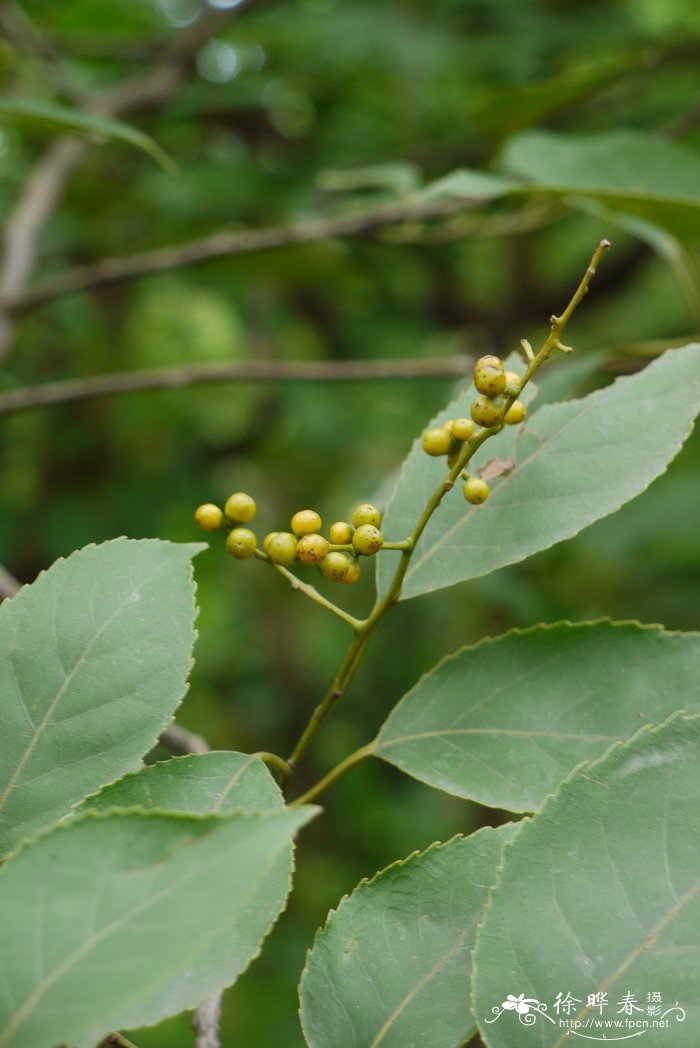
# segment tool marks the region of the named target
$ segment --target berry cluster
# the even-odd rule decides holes
[[[448,466],[452,469],[457,463],[463,444],[473,436],[476,424],[488,430],[504,422],[513,425],[523,422],[526,415],[526,407],[517,397],[521,387],[521,378],[516,372],[506,371],[500,358],[492,355],[485,355],[474,364],[474,384],[479,395],[472,404],[470,411],[471,417],[449,420],[438,428],[430,428],[423,433],[422,444],[425,453],[436,457],[446,455]],[[486,481],[463,472],[464,483],[463,493],[466,500],[475,505],[483,503],[489,497],[489,488]],[[506,410],[507,400],[513,401]]]
[[[322,577],[330,581],[352,584],[360,577],[359,556],[373,556],[382,548],[381,513],[375,506],[365,503],[357,506],[352,515],[352,524],[339,520],[330,526],[328,539],[321,534],[322,521],[318,513],[310,509],[299,510],[291,519],[291,531],[269,532],[262,542],[262,557],[279,566],[290,568],[296,561],[317,567]],[[195,521],[205,531],[227,530],[226,547],[235,559],[245,559],[257,553],[257,538],[254,532],[243,525],[250,523],[256,512],[256,505],[252,497],[241,491],[230,496],[222,510],[214,504],[203,504],[195,511]]]

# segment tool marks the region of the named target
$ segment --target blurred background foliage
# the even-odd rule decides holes
[[[189,240],[223,228],[256,227],[409,199],[416,186],[461,167],[498,170],[498,157],[509,136],[532,127],[575,134],[632,128],[700,150],[700,103],[697,96],[700,8],[689,0],[414,0],[296,0],[250,3],[216,0],[223,22],[188,64],[182,83],[166,101],[123,117],[158,141],[179,167],[174,176],[122,142],[92,143],[41,231],[35,280],[90,261]],[[420,226],[410,220],[379,235],[323,241],[230,258],[60,297],[22,316],[0,374],[0,391],[51,380],[172,364],[255,359],[325,361],[420,358],[513,351],[521,337],[539,338],[550,313],[564,304],[599,236],[610,235],[615,247],[568,333],[580,356],[551,366],[573,374],[559,383],[559,396],[584,391],[644,362],[645,356],[698,335],[697,294],[634,232],[568,208],[507,201],[485,206],[478,215]],[[374,382],[231,384],[146,393],[0,417],[0,561],[22,582],[77,547],[118,536],[196,540],[192,510],[243,488],[258,499],[260,531],[284,528],[295,509],[313,505],[327,521],[345,517],[361,499],[383,501],[409,444],[455,389],[453,378]],[[667,475],[618,514],[525,563],[397,608],[370,649],[350,695],[318,738],[298,783],[308,786],[351,750],[369,740],[392,705],[436,660],[465,643],[536,622],[609,616],[698,629],[700,446],[691,439]],[[342,656],[347,629],[292,593],[259,563],[233,563],[217,537],[196,562],[200,607],[197,661],[180,720],[219,748],[288,752]],[[309,943],[328,910],[363,877],[410,851],[502,817],[429,790],[387,767],[367,763],[334,788],[325,801],[326,815],[304,832],[294,895],[262,956],[226,995],[223,1044],[301,1046],[294,991]],[[141,75],[202,16],[203,0],[74,0],[69,4],[10,1],[0,43],[2,94],[66,106],[126,77]],[[55,131],[0,120],[0,210],[7,217]],[[189,1016],[132,1035],[141,1048],[190,1046]],[[371,601],[370,570],[359,586],[340,594],[352,611]]]

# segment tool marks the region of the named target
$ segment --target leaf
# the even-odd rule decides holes
[[[116,781],[82,802],[76,813],[88,810],[106,811],[115,808],[141,807],[145,809],[157,808],[194,814],[222,813],[237,810],[252,812],[283,807],[282,794],[263,761],[251,755],[234,752],[209,752],[178,757],[154,764]]]
[[[423,677],[392,711],[373,744],[374,754],[431,786],[483,804],[515,811],[534,811],[567,773],[583,760],[596,758],[615,740],[628,738],[645,722],[658,723],[679,708],[700,710],[697,681],[700,676],[700,634],[668,633],[657,627],[604,621],[578,624],[562,623],[515,631],[461,650]]]
[[[513,824],[494,829],[486,828],[466,839],[460,837],[390,866],[368,881],[363,881],[331,914],[309,953],[300,985],[301,1021],[309,1048],[336,1048],[347,1045],[356,1048],[428,1048],[459,1048],[476,1029],[469,1008],[470,955],[476,926],[504,844],[518,828]]]
[[[205,546],[201,544],[177,545],[162,541],[117,539],[96,547],[90,546],[57,563],[0,607],[0,699],[5,739],[0,755],[0,851],[6,851],[24,837],[60,818],[89,792],[135,768],[171,719],[186,690],[194,633],[194,592],[190,558]]]
[[[4,947],[0,963],[0,1048],[50,1048],[65,1041],[73,1048],[91,1048],[112,1030],[149,1024],[196,1005],[218,989],[233,982],[259,951],[260,943],[284,905],[290,887],[288,869],[280,877],[279,855],[288,848],[290,835],[314,814],[314,808],[204,817],[130,811],[88,814],[58,827],[18,850],[0,869],[0,938]]]
[[[503,166],[537,187],[538,191],[568,196],[570,204],[575,196],[595,199],[611,208],[632,214],[661,226],[685,241],[700,239],[700,156],[681,144],[666,142],[642,131],[618,131],[588,136],[567,136],[545,131],[529,131],[517,136],[508,143],[502,155]]]
[[[661,227],[686,242],[700,240],[700,157],[684,146],[638,131],[621,131],[589,136],[569,136],[547,131],[527,131],[508,141],[501,157],[505,175],[493,175],[467,169],[454,171],[426,188],[422,194],[425,199],[440,197],[491,199],[508,196],[545,196],[559,199],[575,210],[587,210],[591,201],[596,201],[612,210],[636,216]]]
[[[150,136],[130,125],[117,120],[96,116],[77,110],[33,100],[24,100],[1,97],[0,102],[0,116],[15,121],[34,124],[62,131],[72,132],[99,137],[103,139],[120,141],[139,149],[147,154],[166,171],[172,174],[177,172],[177,166],[172,159]]]
[[[505,565],[516,563],[571,536],[611,513],[646,489],[653,479],[662,474],[687,437],[700,402],[700,343],[661,356],[637,375],[622,378],[582,399],[540,407],[516,435],[513,453],[501,446],[503,434],[487,441],[474,460],[476,464],[496,455],[516,459],[514,472],[494,483],[488,503],[475,507],[464,502],[458,485],[434,514],[418,543],[401,591],[404,599],[487,574]],[[405,463],[388,508],[384,526],[385,539],[395,541],[411,533],[423,507],[445,473],[444,462],[426,457],[417,439]],[[387,553],[378,558],[378,586],[385,593],[397,561]],[[469,393],[449,408],[453,415],[466,408],[473,396]],[[451,416],[443,411],[438,421]]]
[[[632,1027],[638,1037],[650,1032],[652,1020],[646,1013],[647,994],[658,992],[669,1028],[653,1031],[649,1044],[695,1048],[700,1020],[700,879],[698,875],[697,842],[700,835],[700,720],[678,715],[659,728],[643,730],[626,745],[614,745],[600,761],[579,768],[534,819],[526,821],[511,845],[505,848],[501,874],[478,933],[474,962],[473,1010],[488,1048],[560,1048],[574,1040],[562,1019],[588,1025],[583,1036],[605,1042],[632,1036],[630,1027],[604,1027],[605,1021],[629,1021],[622,998],[629,993],[637,1000],[630,1019],[650,1024]],[[531,1011],[528,1017],[501,1006],[509,994],[539,1001],[548,1013]],[[556,994],[577,998],[570,1015],[554,1010]],[[599,1009],[588,1007],[588,994],[606,993],[608,1003]]]

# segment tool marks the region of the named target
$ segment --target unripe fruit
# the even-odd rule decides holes
[[[362,555],[371,556],[378,552],[381,548],[383,544],[383,537],[378,528],[370,524],[366,524],[358,527],[353,537],[353,545],[356,552]]]
[[[350,562],[344,554],[336,551],[328,553],[324,558],[319,565],[319,571],[324,578],[330,581],[340,582],[344,581],[350,568]]]
[[[318,513],[309,509],[305,509],[294,514],[291,521],[291,529],[297,537],[316,533],[320,530],[322,522]]]
[[[257,546],[257,540],[255,535],[250,529],[238,527],[231,530],[227,536],[226,541],[226,546],[229,553],[236,559],[247,559],[253,555]]]
[[[296,559],[298,542],[294,535],[284,532],[274,533],[270,539],[267,550],[268,555],[273,563],[283,566],[288,567],[292,566]]]
[[[337,545],[346,545],[351,543],[354,532],[354,528],[346,522],[343,521],[333,522],[329,530],[329,535],[331,543]]]
[[[468,440],[473,434],[475,429],[474,424],[471,419],[465,418],[459,418],[452,423],[452,434],[455,439],[461,442]]]
[[[522,401],[516,399],[506,413],[504,419],[507,424],[516,425],[523,422],[526,416],[527,410]]]
[[[329,548],[329,542],[319,534],[304,535],[299,541],[297,547],[297,558],[304,563],[310,565],[316,565],[321,562],[328,552]]]
[[[445,430],[451,434],[452,432],[452,427],[455,420],[451,419],[446,421],[446,422],[442,424],[441,428]]]
[[[213,504],[202,504],[196,510],[194,516],[195,521],[201,529],[208,532],[212,532],[221,529],[224,524],[224,516],[220,508]]]
[[[501,413],[503,405],[502,399],[498,398],[493,400],[483,395],[476,398],[471,407],[471,416],[474,422],[481,426],[488,428],[495,426],[501,419]]]
[[[505,369],[502,361],[497,355],[488,354],[481,357],[474,363],[474,372],[484,367],[494,367],[502,371]]]
[[[267,534],[264,539],[262,545],[263,550],[267,553],[269,549],[269,545],[272,539],[280,533],[275,531]]]
[[[447,454],[451,447],[452,442],[451,433],[443,428],[432,428],[425,431],[422,438],[422,446],[424,451],[430,456],[437,457]]]
[[[474,384],[478,392],[490,397],[494,397],[503,393],[505,389],[506,381],[505,374],[503,370],[490,365],[480,366],[474,373]]]
[[[374,505],[365,503],[358,506],[352,513],[352,522],[356,529],[365,524],[370,524],[378,527],[381,522],[381,513]]]
[[[463,491],[465,499],[470,503],[475,505],[482,504],[489,496],[490,491],[487,483],[480,478],[476,477],[469,477],[464,484]]]
[[[256,504],[252,497],[243,492],[238,492],[231,495],[227,500],[224,507],[224,512],[227,518],[234,523],[249,523],[254,517],[257,509]]]
[[[506,383],[504,392],[507,397],[516,396],[520,392],[521,376],[514,372],[510,371],[505,371],[505,377]]]
[[[359,563],[355,560],[349,560],[347,572],[341,581],[346,584],[353,584],[358,581],[361,573]]]

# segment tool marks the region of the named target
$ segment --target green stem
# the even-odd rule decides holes
[[[258,559],[262,560],[271,566],[290,583],[292,589],[303,593],[310,599],[355,628],[360,625],[360,621],[326,598],[311,585],[304,582],[286,568],[271,561],[269,557],[262,551],[256,550],[255,555]]]
[[[251,756],[259,759],[268,765],[276,769],[282,775],[283,781],[290,777],[291,771],[289,764],[281,757],[273,753],[265,751],[257,751]]]
[[[339,669],[323,699],[314,711],[288,761],[292,772],[298,764],[322,722],[345,693],[353,677],[376,626],[390,608],[399,600],[403,583],[414,549],[426,526],[447,492],[451,490],[467,464],[484,442],[502,430],[504,425],[503,417],[535,373],[555,348],[567,353],[572,351],[561,343],[561,337],[569,320],[586,293],[600,261],[610,246],[609,240],[601,240],[576,290],[562,314],[550,316],[550,332],[536,355],[525,339],[522,343],[528,363],[517,392],[505,399],[500,420],[494,427],[479,429],[464,445],[453,468],[431,496],[410,536],[395,544],[385,544],[383,548],[397,548],[403,551],[396,571],[384,598],[378,598],[368,617],[363,621],[353,620],[354,635]],[[338,771],[357,762],[352,754],[319,783],[332,784]],[[302,797],[315,796],[317,787],[313,788]],[[366,747],[357,753],[365,754]]]
[[[287,807],[293,808],[313,801],[355,766],[367,757],[374,753],[374,744],[370,743],[351,754],[342,761],[323,778],[306,792],[293,800]]]

